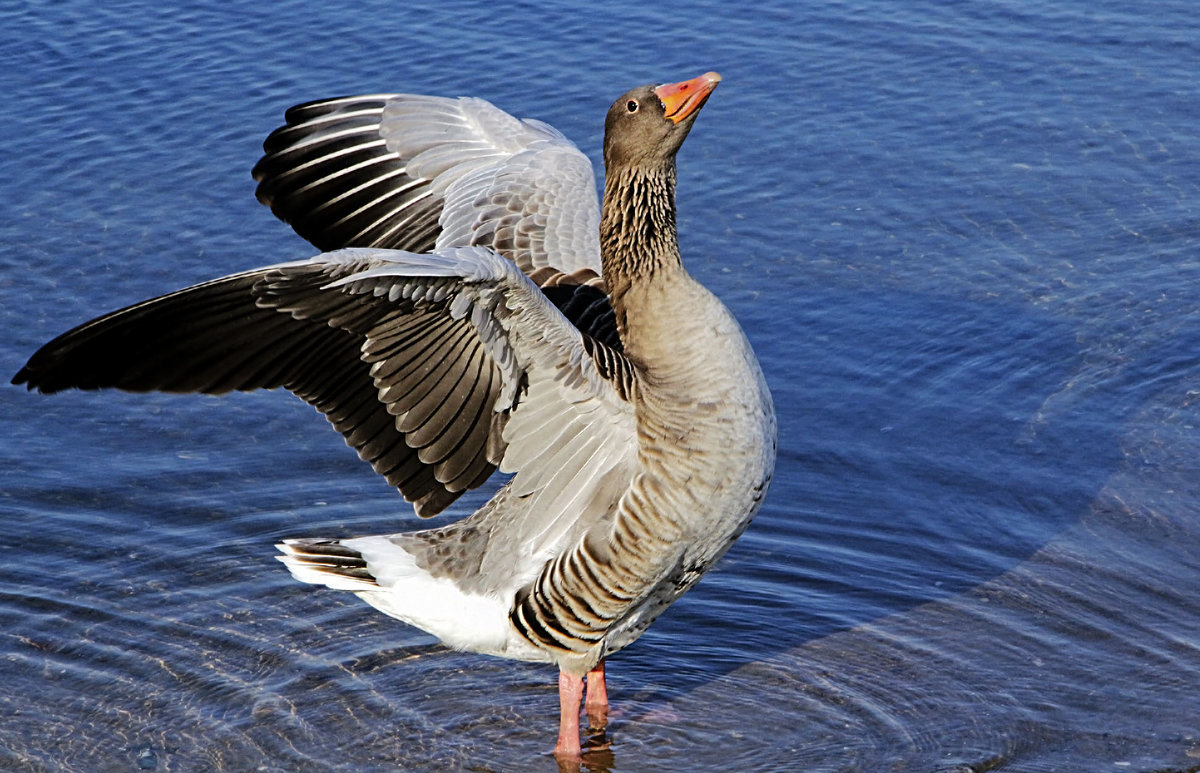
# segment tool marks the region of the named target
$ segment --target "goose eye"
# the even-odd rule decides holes
[[[626,105],[628,113],[633,113],[637,111],[639,107],[638,101],[634,100],[629,100]]]

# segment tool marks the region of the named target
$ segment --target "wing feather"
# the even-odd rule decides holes
[[[385,247],[419,252],[470,245],[487,246],[515,262],[527,272],[549,265],[567,274],[585,267],[599,274],[599,206],[592,164],[571,142],[542,122],[518,119],[477,98],[447,98],[405,94],[384,94],[326,100],[298,106],[286,112],[285,123],[264,141],[264,154],[254,168],[258,198],[302,236],[323,250],[351,247]]]
[[[456,248],[425,255],[379,252],[380,260],[366,270],[339,279],[331,285],[363,297],[413,297],[434,287],[443,290],[445,306],[451,320],[469,320],[503,384],[493,411],[503,417],[501,470],[515,473],[506,496],[528,499],[523,523],[512,525],[515,541],[536,553],[612,514],[622,493],[628,488],[636,465],[636,427],[630,399],[632,366],[612,367],[624,357],[594,341],[586,345],[584,336],[518,267],[494,252],[480,248]],[[398,355],[375,339],[366,345],[381,366]],[[619,384],[601,371],[620,375]],[[599,360],[592,352],[605,350]]]
[[[481,100],[386,94],[328,100],[293,107],[264,144],[264,154],[254,169],[259,199],[327,255],[217,279],[105,315],[69,331],[40,349],[13,380],[43,391],[105,388],[215,393],[284,386],[321,411],[359,454],[425,516],[436,514],[500,468],[514,477],[495,501],[523,500],[491,511],[516,522],[503,536],[511,545],[550,561],[515,613],[529,625],[565,632],[554,616],[526,610],[546,577],[568,563],[572,575],[595,574],[604,561],[588,561],[590,531],[613,517],[636,475],[638,440],[633,404],[641,376],[623,352],[600,266],[599,207],[591,164],[568,140],[541,122],[517,119]],[[605,622],[605,609],[565,594],[576,615]]]
[[[592,163],[553,127],[531,119],[519,120],[481,99],[382,94],[322,100],[287,110],[286,124],[273,132],[264,143],[264,154],[254,169],[258,198],[304,237],[325,251],[348,247],[383,247],[419,252],[473,245],[485,246],[511,259],[543,288],[555,288],[547,295],[580,330],[613,349],[621,349],[613,313],[600,279],[599,208]]]
[[[431,346],[459,340],[465,352],[473,335],[470,324],[407,301],[371,303],[342,292],[322,289],[333,280],[367,266],[370,257],[348,251],[338,256],[263,268],[209,282],[123,309],[77,327],[42,347],[13,380],[49,393],[69,388],[221,393],[233,390],[286,387],[325,414],[352,447],[426,516],[438,512],[468,488],[480,485],[496,468],[488,449],[502,447],[502,440],[492,440],[493,422],[473,427],[497,399],[498,383],[488,371],[495,368],[485,356],[457,357],[453,350],[434,349],[439,380],[408,379],[412,393],[429,396],[430,404],[417,417],[387,398],[397,395],[389,380],[396,373],[373,374],[374,359],[364,358],[363,347],[373,329],[389,329],[389,320],[413,317],[435,334],[391,344],[401,362],[418,363]],[[446,380],[455,367],[462,371]]]

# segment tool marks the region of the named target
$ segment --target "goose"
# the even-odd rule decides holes
[[[729,309],[684,270],[676,238],[676,154],[721,77],[712,71],[689,81],[635,88],[614,102],[605,119],[603,200],[598,202],[591,163],[567,138],[543,122],[517,119],[483,100],[390,93],[324,100],[295,106],[267,139],[255,171],[258,198],[323,253],[218,278],[101,316],[50,341],[33,355],[12,381],[48,394],[69,388],[211,393],[284,387],[321,411],[359,455],[404,496],[421,518],[435,515],[500,471],[510,476],[477,512],[438,528],[353,538],[299,538],[283,541],[278,557],[298,580],[350,592],[384,613],[430,633],[452,649],[557,665],[561,720],[555,756],[579,760],[581,704],[594,725],[603,729],[608,706],[604,661],[632,642],[721,557],[759,509],[773,472],[777,431],[772,399],[752,347]]]

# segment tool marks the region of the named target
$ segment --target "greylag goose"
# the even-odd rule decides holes
[[[45,392],[106,388],[210,393],[284,387],[316,407],[423,518],[436,514],[499,470],[512,476],[477,513],[439,528],[349,539],[289,539],[279,557],[298,580],[352,592],[384,613],[427,631],[454,649],[558,665],[561,712],[557,756],[580,756],[580,710],[586,675],[588,716],[602,725],[607,706],[603,660],[633,641],[718,560],[759,509],[774,467],[776,426],[770,394],[748,340],[727,308],[685,271],[677,247],[674,195],[677,151],[721,77],[711,73],[681,83],[635,88],[616,101],[607,114],[603,155],[607,170],[602,207],[597,202],[591,165],[572,143],[544,123],[514,118],[482,100],[393,94],[327,100],[294,107],[267,141],[255,171],[260,199],[325,254],[226,276],[122,309],[81,325],[43,346],[12,381]]]

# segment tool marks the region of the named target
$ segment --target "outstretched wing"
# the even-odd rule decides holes
[[[218,279],[117,311],[71,330],[42,347],[13,380],[43,391],[105,388],[214,393],[284,386],[323,412],[359,453],[426,516],[440,512],[465,490],[481,484],[502,461],[528,493],[577,491],[566,482],[602,478],[626,467],[636,437],[628,401],[633,373],[621,354],[581,333],[513,263],[488,250],[470,247],[427,256],[385,250],[349,249]],[[597,433],[580,446],[582,426]]]
[[[286,114],[286,125],[274,131],[264,143],[265,154],[253,169],[259,200],[318,248],[381,247],[421,252],[460,246],[486,246],[513,261],[527,274],[547,267],[568,275],[585,268],[600,274],[599,207],[593,170],[588,158],[558,132],[542,122],[518,119],[480,99],[386,94],[325,100],[292,107]]]
[[[419,252],[481,245],[509,258],[531,278],[580,330],[616,349],[622,348],[601,274],[598,203],[593,165],[575,145],[544,122],[517,119],[482,99],[386,94],[323,100],[292,107],[286,114],[286,125],[275,130],[264,143],[264,155],[253,169],[259,200],[313,244],[326,251],[350,247],[378,247]]]

